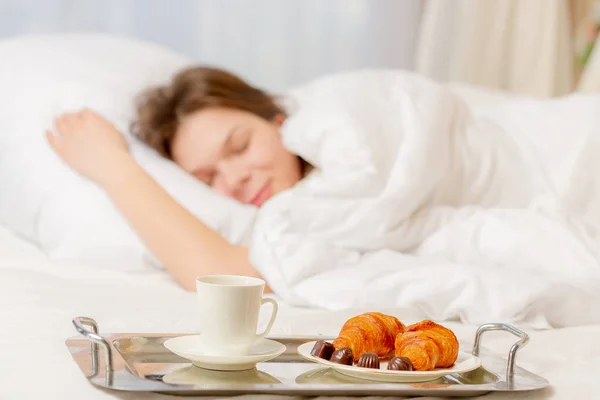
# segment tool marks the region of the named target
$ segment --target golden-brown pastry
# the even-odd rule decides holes
[[[429,320],[425,320],[418,323],[408,326],[405,331],[397,336],[395,342],[395,355],[409,358],[415,370],[420,371],[428,371],[437,368],[444,368],[451,367],[455,362],[458,356],[459,344],[455,335],[450,329]]]
[[[369,312],[348,319],[342,327],[338,336],[332,343],[337,350],[346,347],[351,348],[355,362],[359,360],[362,354],[366,352],[372,352],[381,357],[386,355],[394,349],[395,338],[399,333],[403,332],[405,328],[404,324],[395,317],[377,312]]]

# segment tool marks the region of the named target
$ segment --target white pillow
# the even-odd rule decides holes
[[[126,132],[134,116],[133,97],[146,87],[167,81],[178,69],[191,64],[190,60],[158,46],[120,37],[95,34],[64,34],[58,35],[24,37],[0,41],[0,170],[0,223],[37,245],[52,259],[81,261],[97,265],[133,269],[142,268],[154,259],[104,193],[92,183],[80,177],[64,164],[48,147],[43,134],[57,113],[88,107],[95,109]],[[134,157],[175,199],[209,226],[219,232],[233,243],[247,243],[256,211],[254,207],[242,204],[218,194],[128,135]]]

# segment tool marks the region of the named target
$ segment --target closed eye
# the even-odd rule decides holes
[[[238,148],[236,152],[237,154],[242,153],[247,149],[249,144],[249,140],[245,140],[247,141],[244,141],[243,145]]]
[[[250,134],[248,131],[244,131],[241,135],[240,133],[234,152],[235,154],[239,154],[244,152],[248,147],[250,142]]]

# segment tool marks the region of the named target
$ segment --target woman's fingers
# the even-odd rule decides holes
[[[63,155],[64,146],[60,136],[56,135],[53,131],[49,130],[47,130],[45,134],[46,134],[46,138],[49,144],[54,151],[61,156]]]
[[[54,121],[54,128],[62,135],[66,137],[76,134],[78,130],[80,130],[81,121],[81,117],[76,113],[66,113],[57,117]]]
[[[65,127],[64,126],[62,119],[62,116],[60,116],[53,119],[53,130],[58,133],[62,133],[63,132]]]
[[[69,136],[70,132],[70,119],[68,114],[63,114],[54,119],[54,129],[59,133],[64,136]]]
[[[98,116],[95,112],[88,108],[83,108],[83,109],[79,111],[78,115],[81,117],[86,118],[92,118]]]

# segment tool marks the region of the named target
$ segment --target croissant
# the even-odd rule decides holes
[[[418,323],[408,326],[404,332],[396,336],[395,343],[395,355],[409,358],[415,370],[422,371],[428,371],[437,368],[444,368],[451,367],[455,362],[458,356],[459,343],[455,335],[450,329],[429,320],[425,320]]]
[[[336,349],[347,347],[351,349],[353,354],[354,360],[357,361],[364,352],[372,352],[381,357],[386,355],[394,349],[394,342],[397,335],[404,331],[405,325],[395,317],[377,312],[369,312],[351,318],[345,322],[333,344]]]

